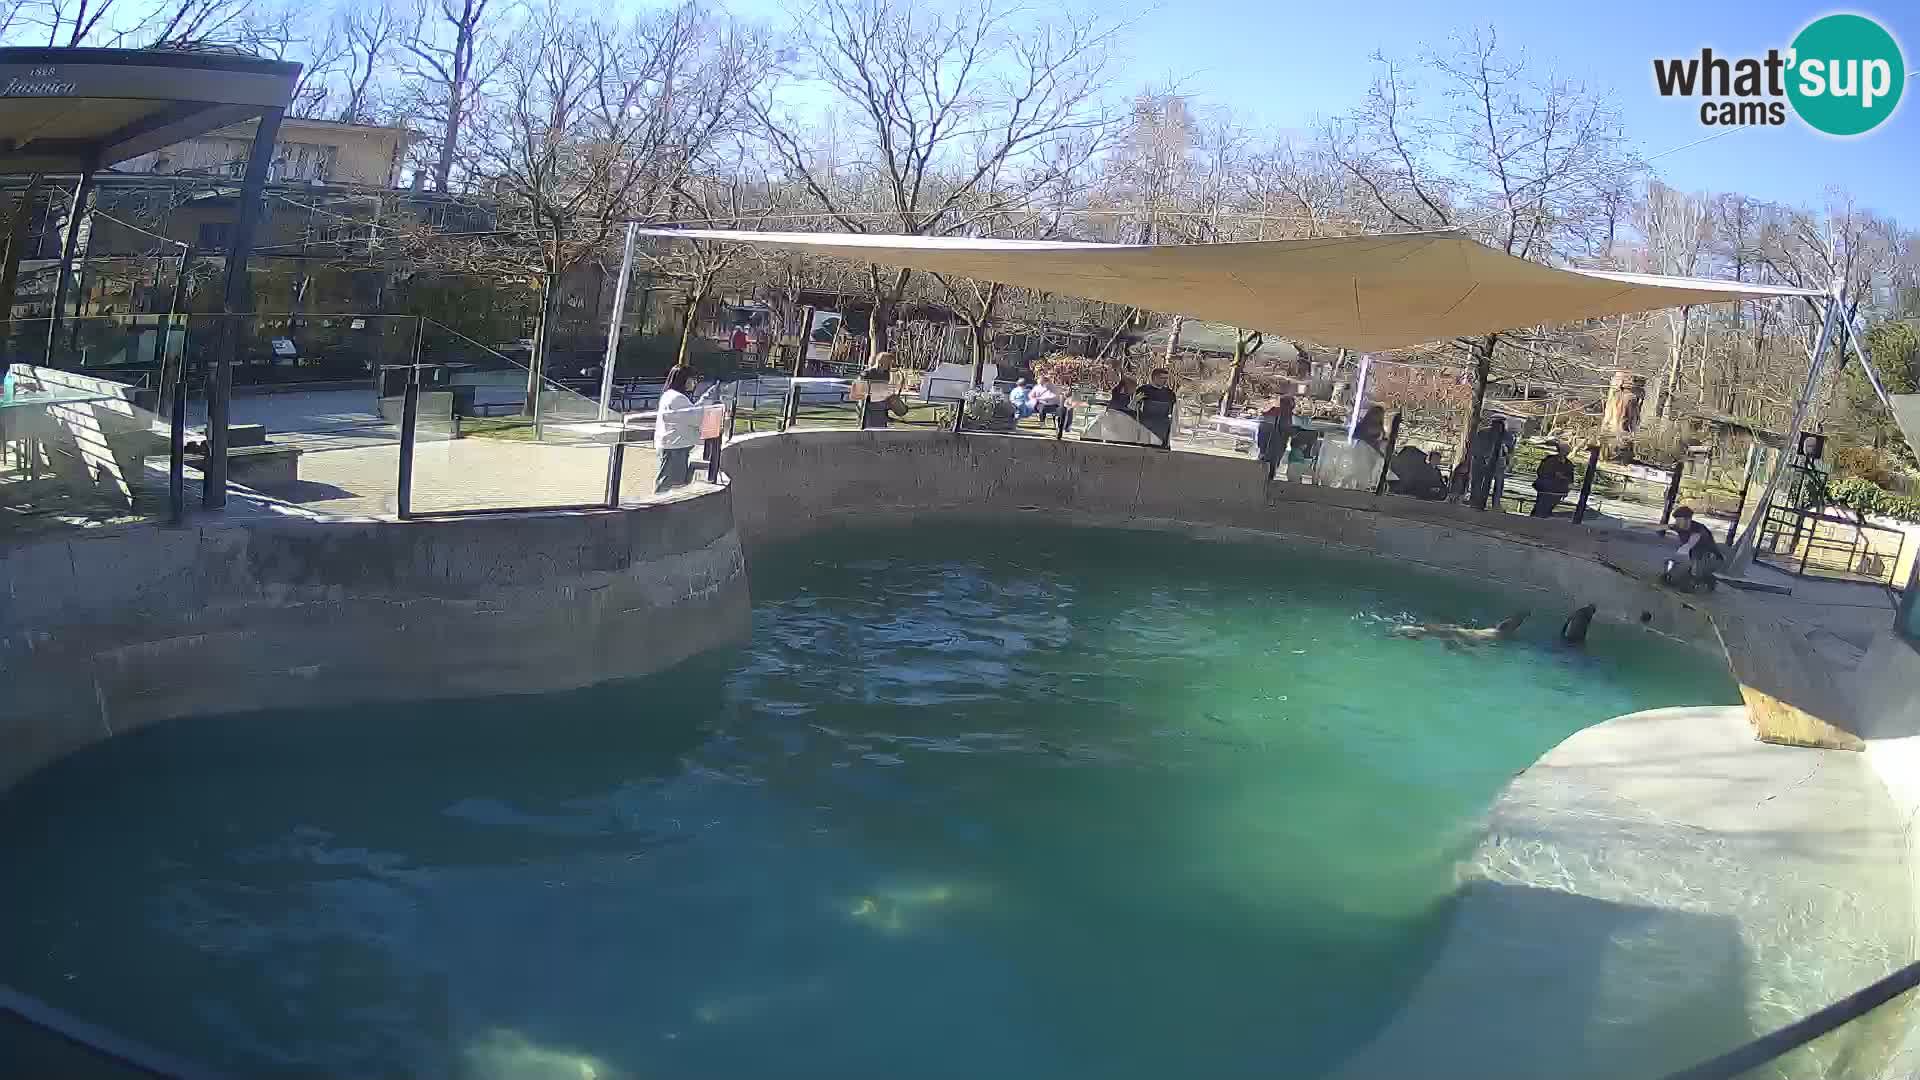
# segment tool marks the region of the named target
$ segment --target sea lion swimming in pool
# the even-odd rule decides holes
[[[1596,605],[1589,603],[1571,612],[1563,624],[1561,631],[1561,640],[1568,645],[1583,645],[1597,609]]]
[[[1487,628],[1472,628],[1449,624],[1397,626],[1390,631],[1391,635],[1413,639],[1436,638],[1451,646],[1480,645],[1498,642],[1510,638],[1527,619],[1531,612],[1523,610],[1512,615],[1495,626]]]

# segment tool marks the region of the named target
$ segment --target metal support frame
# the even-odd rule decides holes
[[[1395,451],[1402,420],[1402,413],[1396,410],[1391,419],[1381,471],[1375,486],[1375,495],[1381,495],[1386,493],[1392,457]]]
[[[282,109],[270,109],[260,115],[240,190],[238,210],[226,259],[221,326],[218,333],[214,359],[207,377],[207,459],[204,474],[203,504],[210,509],[223,508],[226,502],[229,400],[231,366],[238,349],[241,330],[239,316],[253,314],[253,296],[248,271],[255,228],[263,203],[263,192],[283,114]],[[410,469],[410,458],[403,466]]]
[[[598,419],[603,422],[610,418],[610,404],[619,343],[621,337],[626,297],[630,282],[638,222],[629,222],[626,230],[623,259],[617,280],[604,358]],[[624,440],[624,431],[620,434]]]
[[[1572,519],[1574,524],[1581,524],[1586,516],[1597,471],[1600,447],[1596,444],[1589,446],[1587,467],[1583,476],[1579,498]]]
[[[185,297],[186,270],[194,251],[190,244],[181,244],[180,263],[163,322],[156,320],[156,335],[152,361],[160,381],[158,403],[161,413],[169,411],[176,380],[174,369],[176,365],[185,366],[185,349],[176,361],[169,357],[167,348],[175,317],[183,306]]]
[[[1787,468],[1788,454],[1798,447],[1800,436],[1824,367],[1827,352],[1838,326],[1844,298],[1843,281],[1835,279],[1826,298],[1826,308],[1818,340],[1810,355],[1808,378],[1796,404],[1786,436],[1784,451],[1771,470],[1757,509],[1727,559],[1725,573],[1731,576],[1741,573],[1752,562],[1759,537],[1760,527],[1767,517]]]
[[[782,433],[796,425],[799,400],[799,381],[810,343],[815,310],[811,304],[802,308],[799,342],[793,359],[787,396],[779,429]]]
[[[88,213],[86,205],[92,194],[96,175],[95,167],[90,164],[82,173],[74,189],[73,202],[66,225],[55,284],[54,295],[43,359],[48,366],[52,366],[69,290],[68,283],[82,227],[82,220]]]
[[[1734,513],[1733,520],[1728,526],[1725,543],[1730,547],[1735,544],[1740,522],[1744,515],[1748,493],[1750,489],[1754,472],[1763,455],[1763,449],[1756,438],[1750,443],[1739,497]]]

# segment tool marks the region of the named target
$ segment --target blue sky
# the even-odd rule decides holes
[[[1847,10],[1874,17],[1900,40],[1909,72],[1920,68],[1920,5],[1911,2],[1832,6],[1771,0],[1615,0],[1592,6],[1521,0],[1484,0],[1459,6],[1412,0],[1288,7],[1251,0],[1180,0],[1144,17],[1131,49],[1141,81],[1174,74],[1198,93],[1280,126],[1307,126],[1315,116],[1341,113],[1362,99],[1370,78],[1370,52],[1409,57],[1428,45],[1443,46],[1453,31],[1477,24],[1495,27],[1502,42],[1525,49],[1529,60],[1613,90],[1629,136],[1644,155],[1656,154],[1713,133],[1698,122],[1697,105],[1659,97],[1653,86],[1652,58],[1696,55],[1703,45],[1733,57],[1763,55],[1768,47],[1785,48],[1803,25],[1822,14]],[[1911,81],[1895,117],[1863,138],[1832,140],[1791,119],[1786,127],[1744,129],[1653,162],[1663,180],[1681,189],[1742,192],[1786,203],[1818,203],[1827,185],[1842,184],[1863,204],[1920,227],[1920,79]]]
[[[1205,100],[1222,104],[1261,126],[1309,128],[1317,117],[1342,114],[1363,98],[1372,75],[1371,52],[1411,58],[1428,46],[1444,47],[1452,32],[1478,24],[1495,27],[1503,45],[1524,49],[1529,61],[1612,90],[1630,138],[1644,156],[1658,154],[1714,133],[1699,122],[1697,100],[1661,99],[1653,87],[1652,59],[1696,55],[1703,45],[1736,59],[1787,46],[1802,26],[1823,14],[1847,10],[1874,17],[1900,40],[1909,72],[1920,68],[1920,5],[1908,0],[1840,6],[1782,0],[1613,0],[1589,7],[1532,0],[1484,0],[1459,6],[1424,0],[1369,0],[1364,4],[1279,5],[1268,0],[1164,0],[1141,17],[1128,47],[1130,60],[1122,80],[1137,87],[1173,79]],[[1829,184],[1847,187],[1859,203],[1920,227],[1920,80],[1911,79],[1895,117],[1866,136],[1845,141],[1822,136],[1790,117],[1786,127],[1749,128],[1660,158],[1653,164],[1664,182],[1686,190],[1739,191],[1771,201],[1817,206]],[[749,17],[776,15],[779,0],[744,0],[738,8]]]

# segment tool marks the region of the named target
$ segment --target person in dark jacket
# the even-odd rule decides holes
[[[1135,379],[1130,376],[1122,376],[1110,392],[1110,399],[1107,408],[1131,417],[1136,417],[1134,399],[1138,385]]]
[[[1551,453],[1542,459],[1538,467],[1534,484],[1536,495],[1531,513],[1533,517],[1550,518],[1571,489],[1575,474],[1574,467],[1568,457],[1568,449],[1564,444],[1556,442]]]
[[[1507,435],[1504,418],[1494,417],[1483,429],[1475,434],[1470,444],[1471,472],[1471,504],[1476,509],[1486,509],[1497,471],[1503,463],[1507,446]]]
[[[1284,455],[1290,438],[1293,425],[1294,397],[1284,396],[1265,409],[1256,432],[1256,449],[1258,458],[1267,464],[1267,479],[1272,480]]]
[[[1384,454],[1385,428],[1385,414],[1383,406],[1375,405],[1368,409],[1359,421],[1354,430],[1354,440],[1370,446],[1377,452]]]
[[[1162,448],[1170,448],[1170,437],[1176,400],[1175,392],[1170,388],[1170,371],[1166,368],[1156,368],[1151,372],[1149,383],[1138,390],[1139,422],[1159,439]]]

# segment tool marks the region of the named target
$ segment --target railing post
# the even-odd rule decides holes
[[[707,481],[711,484],[717,484],[719,472],[719,463],[722,440],[717,436],[704,441],[704,451],[707,461]]]
[[[1380,495],[1386,492],[1392,457],[1395,450],[1402,420],[1402,413],[1396,410],[1391,419],[1381,471],[1375,487],[1375,494]]]
[[[417,316],[415,340],[403,396],[403,407],[400,437],[400,458],[396,497],[396,515],[403,519],[411,516],[411,496],[419,403],[419,371],[424,335],[425,319]]]
[[[1665,493],[1663,511],[1659,524],[1664,525],[1669,523],[1673,509],[1677,502],[1680,490],[1684,461],[1684,457],[1674,463],[1672,474]]]
[[[1583,522],[1588,506],[1595,478],[1600,450],[1599,445],[1589,445],[1587,468],[1582,481],[1580,493],[1573,517],[1573,523],[1578,524]]]
[[[607,477],[606,504],[609,509],[616,509],[620,507],[626,436],[624,421],[615,435],[615,441],[610,454]]]
[[[184,469],[187,383],[185,365],[185,349],[173,372],[173,384],[170,390],[169,477],[169,494],[172,524],[178,525],[183,522],[185,515]]]

